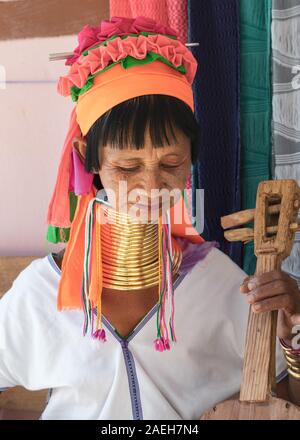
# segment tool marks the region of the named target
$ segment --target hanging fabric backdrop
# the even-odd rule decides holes
[[[206,241],[217,240],[222,250],[250,275],[255,272],[256,262],[253,241],[246,244],[229,242],[225,238],[220,222],[222,216],[238,211],[255,207],[257,187],[260,181],[273,179],[292,178],[300,184],[300,0],[167,0],[163,1],[151,0],[144,2],[136,0],[110,0],[110,16],[119,15],[130,17],[145,15],[172,27],[178,32],[182,42],[198,42],[198,46],[190,48],[199,64],[193,87],[195,106],[195,114],[201,129],[199,144],[199,161],[195,178],[197,187],[204,190],[204,229],[200,234]],[[300,286],[300,233],[297,232],[291,256],[283,262],[283,268],[297,279]],[[253,223],[243,226],[253,227]]]
[[[272,21],[272,45],[273,69],[273,179],[279,179],[293,178],[300,184],[300,4],[299,0],[273,0]],[[291,254],[282,264],[282,269],[296,279],[300,288],[300,232],[296,232],[294,243]],[[298,224],[300,220],[298,215]]]

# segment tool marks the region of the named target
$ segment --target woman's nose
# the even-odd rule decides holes
[[[141,187],[146,191],[149,196],[151,196],[151,190],[160,190],[162,187],[162,180],[159,168],[157,167],[153,168],[144,170],[141,181]]]

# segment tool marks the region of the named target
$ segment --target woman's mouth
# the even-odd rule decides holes
[[[154,210],[159,209],[160,206],[161,208],[161,204],[159,203],[152,204],[154,203],[146,204],[142,204],[136,203],[135,206],[137,206],[139,208],[146,209],[150,209],[150,208]]]

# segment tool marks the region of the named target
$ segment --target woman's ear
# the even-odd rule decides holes
[[[85,140],[81,138],[77,137],[74,137],[72,141],[73,146],[76,150],[80,156],[83,163],[85,161],[86,153],[86,149],[87,145]]]

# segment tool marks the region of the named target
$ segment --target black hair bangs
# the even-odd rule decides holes
[[[115,106],[108,111],[95,121],[88,132],[85,137],[87,145],[85,163],[85,170],[88,172],[99,172],[101,165],[99,162],[99,151],[101,151],[101,147],[108,145],[112,148],[121,149],[133,148],[138,150],[144,148],[145,138],[145,133],[149,127],[150,138],[154,148],[160,148],[165,146],[166,144],[171,145],[172,141],[178,143],[174,130],[175,127],[183,132],[191,141],[191,160],[194,164],[198,158],[198,145],[200,132],[198,123],[192,110],[185,102],[173,96],[158,94],[151,94],[134,97]],[[99,176],[96,174],[94,182],[97,188],[101,189],[102,187]]]

